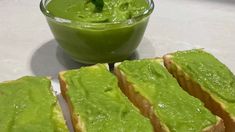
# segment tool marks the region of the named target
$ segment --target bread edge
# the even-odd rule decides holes
[[[67,72],[66,71],[63,71],[59,72],[59,77],[58,75],[60,85],[61,93],[67,104],[70,112],[70,115],[72,122],[73,127],[75,132],[86,132],[85,125],[81,120],[79,116],[80,115],[77,115],[73,109],[73,107],[72,103],[70,99],[70,97],[68,97],[66,93],[68,89],[68,87],[66,83],[66,81],[63,75]],[[109,68],[108,64],[104,64],[107,69],[108,71],[109,69]],[[96,65],[88,66],[86,67],[97,67],[97,63]],[[75,70],[80,70],[78,69],[77,69]]]
[[[63,112],[60,105],[55,92],[54,92],[51,79],[53,78],[49,76],[45,77],[50,81],[50,88],[49,88],[52,94],[55,98],[56,102],[55,106],[53,108],[53,119],[56,119],[58,123],[63,123],[63,124],[66,128],[68,132],[69,132],[69,129],[66,121],[64,117]]]
[[[50,82],[49,90],[52,95],[53,96],[55,97],[55,101],[56,101],[54,106],[53,107],[53,111],[52,109],[53,114],[52,116],[54,117],[52,118],[58,122],[54,122],[56,123],[61,123],[65,126],[65,130],[66,128],[68,132],[69,132],[68,126],[67,126],[65,118],[64,118],[62,110],[58,100],[54,91],[53,88],[51,79],[53,78],[49,76],[40,76],[40,77],[44,77],[46,79]],[[2,83],[10,83],[17,80],[22,78],[25,77],[37,77],[39,76],[30,76],[26,75],[28,76],[23,76],[14,80],[9,80],[1,82]]]
[[[80,119],[79,115],[76,114],[73,110],[73,106],[70,99],[66,94],[66,93],[68,89],[68,87],[65,80],[64,76],[63,75],[67,72],[65,71],[61,71],[63,72],[59,72],[59,78],[58,76],[59,80],[61,93],[67,104],[69,109],[70,115],[72,121],[72,125],[74,129],[75,132],[84,132],[84,126]]]
[[[171,60],[172,56],[173,58],[172,53],[171,53],[163,56],[164,64],[168,71],[175,77],[182,88],[191,95],[199,99],[203,102],[205,107],[209,110],[215,115],[216,115],[217,121],[218,122],[214,125],[206,127],[208,128],[203,129],[204,132],[221,132],[225,131],[230,132],[234,132],[235,128],[235,127],[232,129],[225,128],[226,125],[228,121],[223,119],[223,116],[221,119],[221,115],[220,113],[226,114],[228,112],[225,112],[222,108],[223,106],[224,105],[219,102],[216,102],[216,101],[215,97],[214,97],[208,93],[198,84],[192,80],[190,78],[187,74],[183,72],[179,66],[175,66],[177,65]],[[176,69],[174,70],[171,68],[174,66],[174,64]]]
[[[161,123],[157,116],[154,113],[153,108],[149,101],[141,95],[138,93],[134,91],[134,86],[129,82],[127,80],[124,73],[122,72],[118,69],[118,65],[121,63],[119,62],[120,63],[115,63],[114,68],[114,73],[118,79],[118,84],[121,90],[135,106],[140,110],[141,114],[150,119],[150,120],[155,132],[170,132],[168,128],[165,124]]]

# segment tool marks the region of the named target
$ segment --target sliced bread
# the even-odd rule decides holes
[[[128,97],[140,110],[145,116],[150,118],[156,132],[197,132],[201,131],[206,132],[223,132],[224,130],[223,121],[218,117],[214,115],[208,110],[204,107],[202,102],[190,95],[182,89],[174,78],[162,65],[162,60],[156,59],[147,59],[143,60],[124,61],[124,62],[115,64],[114,72],[117,76],[119,80],[119,85],[123,91]]]
[[[37,77],[27,76],[16,80],[0,83],[0,131],[3,132],[68,132],[68,129],[66,125],[60,108],[57,102],[56,98],[53,94],[51,87],[51,82],[49,78],[43,77]]]
[[[116,77],[109,71],[106,65],[102,64],[98,64],[96,65],[87,67],[83,67],[79,69],[66,71],[60,73],[59,77],[61,88],[62,94],[65,99],[68,103],[74,128],[78,132],[113,132],[111,131],[120,132],[149,132],[154,131],[148,118],[144,117],[139,111],[128,99],[121,91],[119,87]]]
[[[201,49],[196,49],[192,50],[184,51],[179,51],[174,53],[168,54],[164,56],[164,63],[170,73],[171,73],[175,76],[182,87],[189,93],[194,96],[198,98],[205,103],[205,106],[209,109],[215,114],[219,116],[223,119],[226,128],[226,132],[235,132],[235,76],[228,68],[212,55],[206,52]]]

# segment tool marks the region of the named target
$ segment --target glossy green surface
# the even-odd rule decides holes
[[[84,67],[77,70],[72,70],[65,72],[63,76],[67,84],[68,90],[66,93],[70,99],[75,112],[80,118],[81,122],[85,125],[84,127],[85,131],[90,132],[113,132],[111,131],[120,132],[148,132],[153,131],[150,121],[139,113],[138,109],[134,107],[124,95],[123,95],[118,86],[116,77],[110,73],[104,65],[100,64],[90,67]]]
[[[49,19],[48,18],[48,22],[56,40],[57,40],[59,44],[64,50],[68,54],[75,60],[80,62],[89,64],[111,62],[121,61],[128,58],[134,52],[141,40],[145,30],[149,18],[144,18],[144,19],[134,24],[128,25],[120,25],[113,28],[107,28],[105,27],[101,29],[89,29],[70,26],[71,25],[57,23]]]
[[[103,11],[99,12],[95,12],[95,7],[92,3],[86,2],[89,0],[51,0],[49,3],[45,0],[45,3],[41,5],[42,12],[47,16],[47,20],[54,36],[57,41],[67,54],[68,54],[75,60],[84,63],[90,64],[122,61],[129,58],[134,52],[141,40],[148,22],[149,16],[151,14],[152,10],[153,3],[148,3],[151,1],[143,0],[104,0],[105,3]],[[67,20],[57,19],[59,17]],[[147,14],[143,15],[144,11]],[[139,16],[136,18],[134,17]]]
[[[216,117],[209,112],[198,99],[195,98],[186,93],[178,84],[177,82],[172,76],[158,61],[154,60],[138,60],[134,61],[125,61],[121,63],[118,67],[125,75],[128,81],[134,85],[134,90],[138,92],[148,100],[152,105],[155,113],[162,123],[166,124],[171,132],[197,132],[202,131],[202,129],[207,127],[216,123]]]
[[[51,14],[58,17],[76,21],[83,22],[90,22],[94,23],[105,22],[117,22],[124,21],[131,18],[142,15],[149,7],[147,0],[104,0],[104,7],[102,11],[97,11],[94,4],[91,3],[93,2],[88,2],[88,0],[51,0],[47,6],[48,7],[46,7],[50,14]]]
[[[193,80],[200,84],[203,88],[211,93],[226,104],[226,106],[229,112],[233,113],[234,116],[235,114],[235,77],[234,75],[228,68],[212,55],[204,51],[199,49],[195,49],[195,50],[184,51],[180,51],[173,54],[173,61],[182,68],[182,70],[188,74]]]
[[[51,84],[49,79],[42,77],[32,77],[26,76],[28,77],[23,77],[17,80],[8,82],[0,83],[0,131],[3,132],[68,132],[68,130],[63,119],[61,112],[57,105],[56,98],[51,91]]]

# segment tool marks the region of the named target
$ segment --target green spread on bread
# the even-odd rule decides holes
[[[191,96],[182,89],[177,82],[167,70],[156,60],[152,59],[153,60],[148,59],[144,60],[126,61],[117,66],[117,67],[123,74],[128,82],[133,86],[135,91],[141,95],[149,101],[153,108],[154,114],[159,118],[160,122],[166,125],[170,131],[189,132],[187,131],[195,132],[202,131],[203,129],[216,124],[216,117],[208,110],[204,107],[202,102],[195,98]]]
[[[189,75],[191,79],[198,83],[203,89],[207,91],[226,106],[227,111],[234,115],[235,115],[235,77],[231,71],[228,68],[212,55],[202,50],[198,49],[193,49],[195,50],[181,51],[177,52],[173,54],[172,55],[172,61],[178,65],[185,73]]]
[[[44,77],[33,77],[27,76],[21,78],[17,80],[6,82],[0,83],[0,131],[3,132],[62,132],[68,132],[67,128],[60,109],[57,103],[56,98],[53,94],[51,88],[51,84],[50,80]]]
[[[117,80],[115,76],[107,70],[106,66],[102,64],[98,64],[90,67],[83,67],[78,70],[72,70],[64,72],[62,76],[66,84],[67,91],[66,95],[70,100],[72,105],[73,111],[79,118],[79,122],[84,123],[83,131],[92,132],[98,132],[96,131],[104,132],[119,131],[132,132],[130,131],[139,132],[148,132],[153,131],[150,121],[142,115],[140,113],[137,108],[133,106],[131,102],[124,96],[118,86]]]

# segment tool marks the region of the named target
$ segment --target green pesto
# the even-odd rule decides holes
[[[234,75],[228,68],[212,55],[200,49],[193,49],[195,50],[181,51],[177,52],[173,54],[173,61],[182,68],[182,70],[188,74],[192,79],[198,83],[206,90],[207,90],[215,96],[220,100],[224,102],[227,107],[226,109],[235,116],[235,77]]]
[[[72,70],[65,72],[64,77],[68,87],[67,95],[71,100],[72,105],[76,114],[79,115],[81,122],[84,123],[86,132],[113,132],[111,131],[120,132],[148,132],[153,131],[150,121],[139,113],[138,109],[133,106],[129,101],[122,93],[118,86],[117,78],[109,72],[106,67],[102,64],[98,64],[90,67],[84,67],[77,70]]]
[[[61,112],[57,105],[56,98],[51,91],[51,85],[50,80],[44,77],[31,77],[27,76],[13,81],[0,83],[0,131],[3,132],[69,132],[66,126],[62,116],[57,114]]]
[[[149,7],[148,2],[145,0],[104,0],[104,7],[102,11],[97,11],[95,5],[91,3],[93,2],[88,2],[88,0],[51,0],[47,6],[48,7],[46,7],[50,14],[54,15],[55,16],[67,19],[72,20],[84,22],[90,22],[94,23],[105,22],[118,22],[127,20],[137,16],[139,16],[145,12]]]
[[[216,117],[213,115],[204,107],[202,102],[186,93],[179,85],[177,82],[167,70],[156,60],[138,60],[134,61],[125,61],[121,63],[118,67],[125,75],[128,81],[134,85],[134,90],[138,92],[148,100],[151,104],[155,113],[162,123],[166,124],[171,132],[197,132],[202,131],[202,129],[216,123]]]

